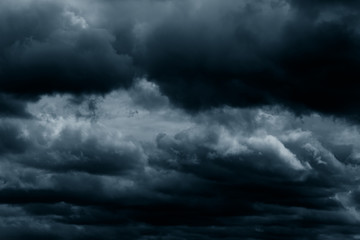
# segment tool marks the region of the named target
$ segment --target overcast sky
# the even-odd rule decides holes
[[[360,239],[360,7],[358,0],[67,0],[0,0],[0,240],[105,240],[130,239],[149,240],[216,239],[277,240],[281,239],[314,240]]]

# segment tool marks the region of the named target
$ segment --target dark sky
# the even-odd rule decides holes
[[[360,2],[354,0],[47,0],[1,0],[0,5],[0,240],[115,240],[119,239],[160,240],[194,240],[233,239],[256,240],[321,240],[360,239],[360,15]]]

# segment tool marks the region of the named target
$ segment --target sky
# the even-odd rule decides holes
[[[0,8],[0,240],[118,240],[193,240],[239,239],[250,240],[319,240],[360,239],[360,67],[360,2],[354,0],[57,0],[1,0]]]

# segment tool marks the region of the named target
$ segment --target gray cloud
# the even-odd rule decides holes
[[[158,0],[64,1],[28,0],[12,1],[4,0],[0,5],[0,62],[0,235],[7,239],[198,239],[357,239],[360,216],[359,165],[360,155],[357,96],[359,21],[356,1],[318,1],[276,0],[272,1]]]
[[[358,153],[360,149],[355,139],[359,138],[358,128],[343,121],[311,115],[301,119],[281,109],[251,109],[219,108],[190,116],[166,104],[152,112],[151,116],[164,124],[153,126],[153,138],[143,136],[143,132],[132,131],[125,135],[127,123],[131,122],[140,128],[152,120],[145,118],[148,110],[126,91],[107,96],[98,103],[98,109],[110,109],[115,99],[128,99],[127,106],[138,111],[138,117],[128,117],[126,113],[114,113],[110,116],[100,111],[96,121],[77,117],[77,108],[69,108],[68,97],[46,97],[28,109],[35,119],[13,121],[11,130],[22,137],[13,139],[26,147],[21,151],[6,151],[1,158],[1,184],[0,197],[4,213],[0,225],[5,235],[19,240],[24,236],[64,239],[82,239],[91,236],[98,238],[113,239],[124,235],[124,239],[181,238],[214,239],[226,238],[265,239],[330,239],[336,237],[353,238],[357,235],[356,227],[359,221],[358,204]],[[183,115],[190,123],[186,126],[168,117],[175,114]],[[52,104],[58,108],[57,114],[51,114]],[[118,121],[125,127],[119,129]],[[26,225],[22,232],[17,229]]]

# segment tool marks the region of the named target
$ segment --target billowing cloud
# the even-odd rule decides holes
[[[60,93],[66,92],[75,94],[92,93],[105,93],[115,88],[129,86],[133,76],[132,57],[125,54],[118,54],[112,45],[116,38],[109,30],[88,24],[86,19],[81,16],[81,11],[66,2],[58,1],[23,1],[15,2],[9,1],[1,1],[1,18],[0,33],[3,37],[0,41],[0,61],[1,65],[0,72],[1,86],[0,91],[23,100],[37,100],[41,94]]]
[[[1,2],[2,20],[0,31],[4,37],[0,43],[1,75],[1,92],[30,100],[47,93],[71,93],[77,95],[92,93],[106,93],[122,87],[129,87],[137,77],[147,76],[150,80],[156,82],[173,103],[189,110],[208,109],[225,105],[240,107],[267,105],[281,105],[300,113],[314,111],[357,119],[357,88],[359,55],[358,46],[359,39],[357,3],[353,1],[293,1],[289,0],[261,1],[182,1],[154,1],[149,0],[131,1],[68,1],[24,0],[16,2],[6,1]]]
[[[357,66],[359,62],[359,42],[357,10],[352,3],[321,1],[306,4],[302,1],[229,1],[223,4],[216,1],[196,1],[196,3],[175,7],[165,20],[150,29],[144,38],[145,49],[140,58],[148,75],[159,83],[162,90],[175,102],[188,109],[201,109],[226,104],[234,106],[249,106],[279,104],[300,112],[311,110],[357,118],[357,79],[359,75]]]
[[[179,238],[218,239],[223,238],[268,239],[331,239],[335,237],[356,238],[358,220],[359,147],[356,141],[360,136],[357,126],[352,126],[342,120],[336,120],[313,114],[301,119],[291,113],[281,109],[268,108],[242,109],[226,107],[189,115],[180,109],[173,108],[151,83],[139,79],[137,89],[141,88],[145,96],[157,99],[155,108],[143,104],[131,90],[114,92],[96,101],[97,108],[89,108],[88,101],[74,102],[71,95],[43,97],[38,103],[29,105],[28,111],[33,115],[33,119],[2,120],[3,129],[0,134],[13,136],[11,141],[1,145],[1,187],[0,194],[2,214],[0,231],[14,239],[20,239],[27,235],[33,238],[82,239],[91,236],[110,240],[124,235],[126,239]],[[87,117],[86,111],[96,111],[96,119]],[[120,111],[106,112],[114,107],[114,103]],[[139,131],[130,128],[135,125]]]
[[[360,203],[359,175],[360,151],[360,134],[358,122],[359,5],[356,1],[320,0],[223,1],[209,0],[106,0],[51,1],[47,0],[3,0],[0,4],[0,138],[0,236],[5,239],[49,239],[70,240],[93,239],[300,239],[328,240],[335,239],[359,239]]]

